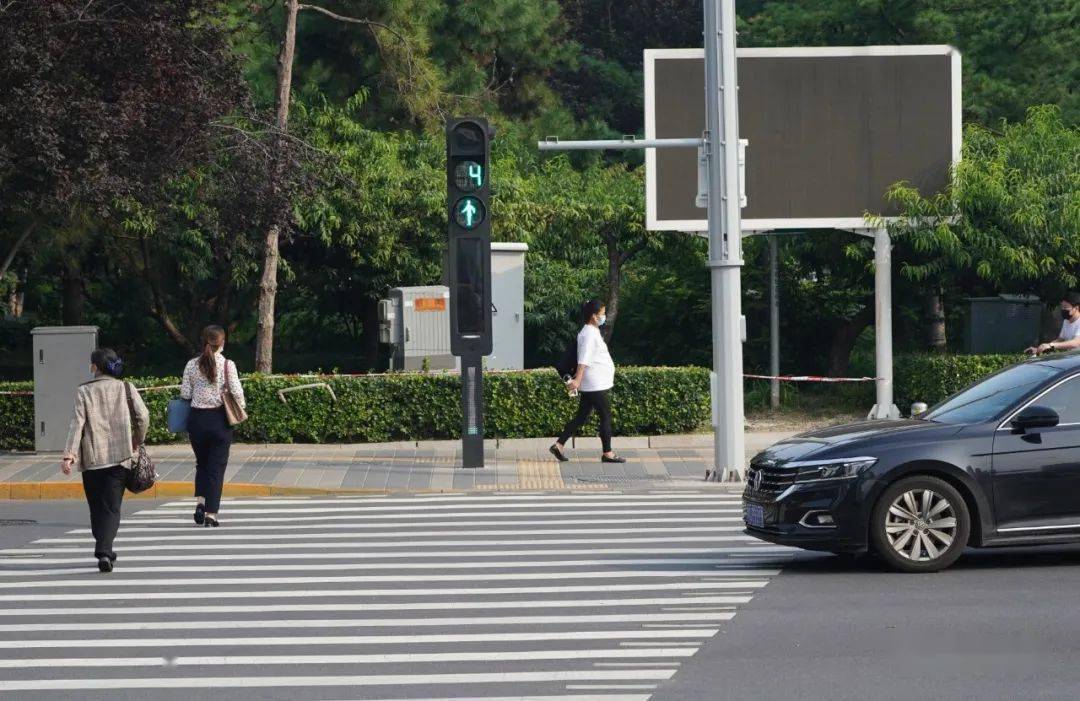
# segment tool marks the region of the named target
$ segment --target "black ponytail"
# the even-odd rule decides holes
[[[592,299],[583,303],[581,307],[581,318],[580,320],[582,324],[588,324],[594,315],[598,314],[599,312],[604,306],[599,300]]]
[[[100,348],[92,352],[91,359],[91,363],[98,368],[98,371],[111,377],[120,378],[123,373],[123,361],[114,350],[107,348]]]

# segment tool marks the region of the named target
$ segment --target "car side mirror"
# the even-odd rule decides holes
[[[1028,430],[1038,428],[1047,428],[1057,426],[1060,420],[1059,415],[1052,409],[1048,407],[1034,405],[1026,408],[1014,417],[1010,423],[1016,433],[1023,433]]]
[[[915,402],[911,404],[910,413],[910,418],[917,418],[924,414],[928,411],[928,407],[926,403],[922,402]]]

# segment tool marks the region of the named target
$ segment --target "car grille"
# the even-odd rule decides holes
[[[781,467],[770,461],[755,461],[751,462],[747,474],[747,481],[746,494],[760,499],[772,501],[795,482],[796,470]]]

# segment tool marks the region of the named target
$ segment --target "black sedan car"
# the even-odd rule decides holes
[[[1027,361],[1007,368],[954,395],[917,418],[868,421],[805,433],[780,442],[752,458],[743,499],[746,533],[769,542],[831,552],[863,553],[871,550],[896,569],[911,572],[933,572],[953,564],[966,546],[985,547],[1047,544],[1080,541],[1080,353]]]

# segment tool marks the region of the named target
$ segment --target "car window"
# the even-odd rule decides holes
[[[1080,423],[1080,381],[1072,379],[1047,392],[1036,400],[1035,404],[1053,409],[1059,415],[1059,424],[1073,424]]]
[[[1059,369],[1040,363],[1026,363],[1008,368],[983,380],[953,396],[931,409],[923,418],[931,421],[954,424],[979,423],[996,418],[1012,407],[1022,398],[1059,373]]]

